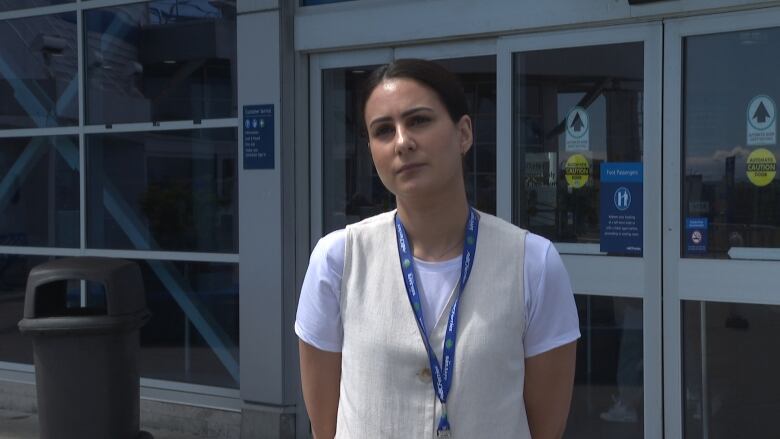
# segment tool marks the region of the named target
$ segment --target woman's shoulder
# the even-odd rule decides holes
[[[329,233],[320,239],[315,246],[311,254],[310,263],[310,267],[316,266],[317,267],[327,268],[329,271],[337,273],[340,277],[343,270],[344,260],[344,253],[346,238],[346,229],[340,229]]]
[[[333,231],[320,238],[311,253],[310,266],[313,264],[319,266],[327,267],[331,271],[340,274],[343,270],[347,237],[348,233],[353,233],[363,231],[369,232],[376,227],[392,223],[395,214],[395,210],[382,213],[348,225],[344,228]]]
[[[385,225],[393,222],[396,211],[395,209],[390,211],[381,213],[377,215],[369,217],[357,222],[347,225],[345,230],[370,229],[376,227]]]
[[[519,236],[528,234],[528,231],[512,223],[494,215],[479,211],[480,219],[480,227],[490,227],[499,233],[512,234]]]
[[[557,254],[554,246],[550,240],[507,221],[494,215],[479,211],[480,217],[480,223],[492,228],[499,234],[513,235],[517,237],[523,237],[524,247],[526,257],[530,257],[534,261],[538,261],[543,265],[550,257],[550,252]]]

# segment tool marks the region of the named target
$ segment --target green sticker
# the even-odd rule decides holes
[[[471,235],[470,234],[467,238],[467,242],[469,245],[473,245],[475,241],[473,236]]]
[[[411,264],[411,261],[408,259],[404,259],[403,264],[404,268],[408,268]]]
[[[413,306],[416,311],[419,311],[420,309],[420,304],[416,302],[412,304],[414,305]]]
[[[452,339],[447,339],[445,345],[447,349],[451,349],[453,345],[453,343]]]

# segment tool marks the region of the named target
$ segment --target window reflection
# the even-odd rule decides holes
[[[237,252],[238,215],[236,143],[236,128],[170,131],[141,133],[87,135],[87,246],[91,248],[136,249],[213,252]]]
[[[304,6],[310,6],[323,4],[334,3],[349,1],[358,1],[356,0],[301,0],[301,5]]]
[[[78,124],[78,101],[76,16],[75,12],[60,14],[0,21],[0,107],[0,129],[70,126]]]
[[[780,47],[780,28],[689,37],[684,40],[685,56],[683,132],[684,162],[682,233],[682,254],[686,257],[738,257],[741,249],[753,247],[780,247],[780,184],[776,178],[776,162],[780,149],[777,144],[776,102],[780,102],[780,86],[774,73],[780,69],[780,59],[765,56]]]
[[[205,0],[159,0],[150,2],[111,8],[89,10],[84,13],[85,37],[86,103],[87,124],[102,124],[237,117],[236,84],[236,17],[235,2],[217,2]]]
[[[324,229],[326,233],[362,219],[395,208],[394,197],[384,188],[373,165],[360,109],[360,92],[364,80],[377,66],[355,67],[324,70],[322,80],[323,98],[322,103],[323,149],[322,153]],[[465,158],[465,182],[469,200],[480,210],[494,214],[496,210],[496,67],[495,56],[441,60],[437,61],[456,75],[461,82],[468,101],[474,129],[474,144]]]
[[[641,299],[599,296],[575,295],[582,337],[577,343],[577,357],[574,390],[571,409],[564,437],[568,439],[644,438],[643,407],[643,320]]]
[[[140,372],[143,377],[225,387],[239,388],[239,345],[238,268],[235,264],[154,261],[140,261],[146,293],[147,305],[153,316],[141,330]]]
[[[610,45],[526,52],[514,54],[514,84],[513,135],[515,163],[514,180],[515,222],[556,242],[600,243],[600,195],[601,185],[600,164],[605,163],[641,163],[643,147],[643,47],[641,43]]]
[[[774,437],[778,431],[776,417],[780,410],[780,402],[777,397],[780,386],[780,376],[776,373],[780,365],[780,339],[778,335],[778,323],[780,319],[780,306],[707,302],[683,301],[683,392],[681,396],[683,403],[684,437],[689,439],[754,438]]]
[[[69,3],[75,3],[76,0],[0,0],[0,12],[5,11],[20,9],[34,8],[38,7]],[[0,40],[1,41],[7,41],[5,40]]]
[[[10,138],[0,139],[0,245],[13,246],[61,247],[79,247],[79,152],[77,136],[63,136],[53,137]]]

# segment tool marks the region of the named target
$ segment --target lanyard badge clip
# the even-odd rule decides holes
[[[452,435],[449,425],[448,418],[447,407],[446,403],[441,403],[441,421],[439,427],[437,431],[437,437],[443,439],[451,439]]]

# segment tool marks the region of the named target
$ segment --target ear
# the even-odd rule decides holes
[[[473,143],[473,131],[471,118],[467,115],[463,115],[457,124],[457,128],[460,135],[460,152],[463,157],[470,149]]]

